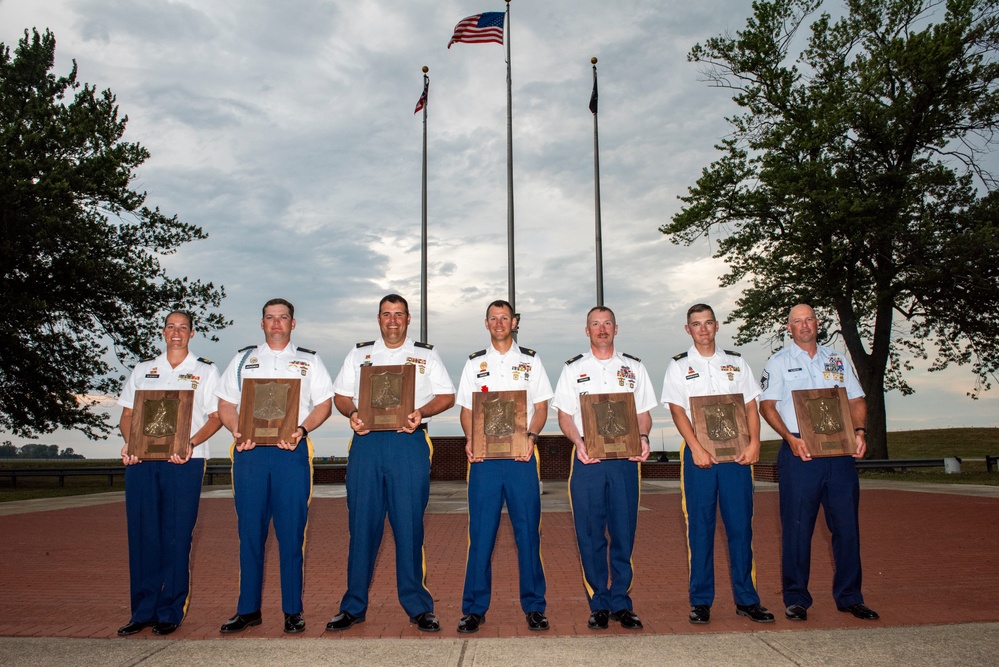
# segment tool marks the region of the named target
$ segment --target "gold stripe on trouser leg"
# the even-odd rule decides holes
[[[687,507],[684,470],[685,466],[685,450],[688,446],[686,442],[682,440],[679,452],[680,458],[680,479],[681,501],[682,512],[685,520],[687,553],[688,557],[688,589],[690,584],[691,562],[692,556],[689,533],[690,529],[690,522]]]
[[[314,445],[310,438],[306,435],[306,443],[308,451],[309,477],[309,495],[307,501],[307,507],[311,506],[312,494],[313,496],[314,465],[313,461],[314,457]],[[303,532],[302,547],[302,596],[304,596],[305,568],[305,556],[309,518],[308,510],[306,516],[306,523]]]
[[[193,538],[188,556],[188,573],[189,581],[187,595],[183,606],[182,621],[186,618],[191,599],[191,591],[193,587],[191,564],[191,553],[193,553]],[[207,466],[207,459],[202,459],[203,464],[202,471],[202,482],[203,480]],[[196,529],[197,519],[196,520],[195,525],[192,529],[192,537],[193,535],[193,530]],[[200,494],[198,501],[200,504]]]
[[[425,550],[425,534],[424,536],[423,544],[421,544],[422,572],[422,579],[421,584],[426,592],[430,595],[430,592],[426,584],[427,576],[427,562]],[[428,430],[422,430],[429,449],[429,458],[432,463],[433,456],[433,447]],[[423,509],[425,515],[426,508],[426,504]]]
[[[574,518],[574,513],[571,490],[571,482],[575,464],[577,460],[575,447],[573,447],[571,453],[572,458],[570,465],[570,471],[567,491],[569,500],[570,510]],[[585,570],[582,561],[582,554],[578,550],[578,535],[577,538],[577,552],[580,556],[580,563],[583,583],[588,595],[591,600],[594,594],[594,590],[587,580]]]

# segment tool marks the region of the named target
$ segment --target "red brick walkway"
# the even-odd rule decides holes
[[[886,490],[864,490],[861,508],[866,601],[882,615],[881,626],[999,621],[999,499]],[[128,581],[124,505],[119,503],[0,517],[0,636],[111,637],[128,619]],[[763,627],[734,616],[722,533],[717,537],[717,596],[710,626],[687,624],[686,553],[678,494],[643,495],[635,556],[636,578],[632,598],[648,633],[740,632],[764,630],[806,630],[870,626],[836,610],[830,595],[832,568],[829,535],[821,519],[815,537],[811,587],[815,601],[807,623],[792,623],[782,618],[779,573],[779,524],[776,492],[756,493],[755,541],[759,587],[764,604],[777,613],[777,623]],[[393,542],[387,529],[372,588],[366,623],[330,637],[455,637],[460,611],[466,539],[466,516],[438,513],[426,517],[429,582],[444,629],[439,635],[422,635],[410,626],[395,597]],[[226,499],[204,499],[195,539],[193,597],[186,623],[170,638],[218,638],[218,626],[234,612],[237,594],[237,542],[233,502]],[[305,614],[308,626],[304,636],[318,637],[337,608],[344,586],[348,535],[344,499],[317,499],[313,501],[307,544]],[[585,624],[588,616],[570,513],[547,513],[544,517],[543,551],[548,582],[548,614],[553,626],[547,636],[593,636]],[[492,607],[478,637],[529,635],[519,608],[514,546],[509,524],[504,519],[494,556],[494,590]],[[276,544],[272,534],[268,547],[262,625],[240,636],[283,638]],[[603,634],[624,633],[614,626]]]

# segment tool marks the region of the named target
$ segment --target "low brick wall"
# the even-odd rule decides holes
[[[431,479],[435,481],[462,480],[466,479],[467,469],[467,459],[464,448],[465,444],[465,437],[443,436],[432,437],[434,452],[431,470]],[[574,449],[568,439],[561,435],[541,435],[538,442],[538,449],[540,461],[540,475],[542,480],[568,479]],[[676,461],[662,463],[650,460],[642,464],[641,475],[648,479],[680,479],[680,463]],[[759,481],[777,482],[776,463],[767,462],[754,465],[754,478]]]

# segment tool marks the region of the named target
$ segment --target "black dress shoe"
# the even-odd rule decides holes
[[[129,623],[119,628],[117,631],[118,636],[129,636],[137,633],[146,628],[154,625],[152,621],[146,622],[130,621]]]
[[[805,621],[807,618],[807,611],[805,607],[796,604],[786,607],[785,615],[788,620],[799,621]]]
[[[485,617],[474,613],[470,613],[462,617],[458,625],[457,629],[459,633],[474,633],[478,631],[480,625],[485,622]]]
[[[354,616],[347,612],[341,611],[330,620],[326,625],[326,631],[342,631],[347,629],[353,625],[359,623],[365,622],[365,616]]]
[[[549,623],[546,615],[542,612],[534,611],[526,614],[526,619],[529,630],[534,631],[545,631],[549,629]]]
[[[736,605],[737,615],[744,616],[757,623],[769,623],[774,622],[775,618],[768,610],[758,603],[749,605]]]
[[[260,611],[248,614],[238,614],[238,613],[221,626],[220,631],[223,634],[230,634],[240,632],[248,627],[261,625],[262,619]]]
[[[427,611],[421,613],[416,616],[410,618],[410,623],[416,624],[419,630],[425,632],[436,632],[440,631],[440,624],[433,612]]]
[[[609,615],[609,619],[620,622],[623,629],[642,629],[643,625],[638,616],[633,611],[626,609],[622,609]]]
[[[153,625],[152,633],[160,636],[172,634],[179,626],[178,624],[166,622],[158,622]]]
[[[688,619],[691,624],[708,624],[710,620],[710,607],[705,605],[695,605],[689,613]]]
[[[858,603],[847,607],[839,608],[837,609],[841,612],[846,612],[851,614],[857,618],[864,620],[879,620],[879,614],[862,603]]]
[[[302,613],[289,614],[285,612],[284,617],[284,633],[293,634],[304,632],[306,625]]]
[[[588,622],[588,628],[593,629],[607,629],[608,625],[609,614],[609,610],[596,610],[591,613]]]

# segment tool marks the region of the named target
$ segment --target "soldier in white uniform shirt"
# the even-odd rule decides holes
[[[346,485],[350,535],[346,590],[337,613],[325,627],[330,631],[342,631],[365,620],[370,585],[387,515],[395,538],[398,598],[410,621],[422,632],[438,632],[441,626],[434,612],[434,600],[426,585],[423,517],[429,498],[432,446],[427,427],[431,417],[453,407],[455,390],[439,355],[429,343],[412,341],[407,335],[410,318],[407,301],[401,295],[391,294],[381,298],[377,315],[381,336],[378,340],[360,342],[348,353],[334,383],[334,403],[338,411],[349,419],[353,434],[349,447]],[[407,424],[398,431],[373,431],[359,418],[357,402],[360,394],[360,368],[373,365],[415,365],[415,410],[407,416]]]
[[[233,486],[238,525],[240,562],[239,595],[236,614],[220,627],[220,633],[231,634],[261,624],[261,611],[265,545],[272,516],[278,543],[284,631],[291,635],[304,631],[303,602],[305,536],[312,490],[313,446],[308,434],[323,424],[331,414],[333,389],[330,375],[316,352],[292,344],[291,335],[296,326],[294,306],[285,299],[271,299],[263,306],[261,325],[266,343],[241,349],[226,368],[218,390],[220,418],[233,437],[230,456],[233,462]],[[301,379],[298,412],[298,427],[289,441],[281,441],[275,446],[257,446],[250,434],[239,433],[239,410],[244,380],[250,378],[296,378]]]
[[[639,463],[647,459],[649,452],[648,434],[652,424],[650,411],[657,401],[646,369],[637,357],[616,352],[614,342],[618,329],[615,316],[609,308],[598,306],[591,309],[587,315],[585,332],[590,341],[590,350],[566,361],[556,388],[553,404],[558,411],[559,425],[564,434],[575,446],[569,484],[570,499],[587,595],[591,612],[587,627],[594,629],[607,629],[609,620],[617,621],[626,629],[640,629],[644,626],[633,610],[629,593],[634,575],[632,563],[640,488]],[[640,455],[629,459],[603,460],[593,459],[586,453],[579,395],[632,391],[634,397],[642,450]]]
[[[190,553],[208,452],[207,440],[220,428],[215,391],[220,376],[212,362],[195,356],[187,348],[194,334],[192,317],[188,312],[174,311],[167,316],[163,332],[166,348],[163,355],[138,363],[126,382],[118,402],[123,408],[119,426],[126,443],[120,453],[126,467],[126,508],[129,550],[131,605],[131,621],[117,631],[120,636],[129,636],[151,626],[154,634],[165,635],[174,632],[184,619],[190,600]],[[127,453],[137,390],[195,390],[191,422],[191,452],[185,459],[175,454],[167,461],[143,461]]]
[[[469,356],[460,379],[457,402],[461,407],[460,420],[466,439],[466,451],[470,464],[468,475],[468,550],[462,606],[463,616],[458,626],[459,633],[475,633],[484,620],[491,601],[491,559],[505,501],[517,546],[521,605],[529,630],[542,631],[549,629],[546,611],[546,581],[540,552],[541,508],[537,437],[547,421],[548,402],[553,392],[540,357],[534,350],[515,344],[513,334],[520,322],[509,301],[496,300],[487,307],[485,325],[490,334],[490,346]],[[520,390],[526,391],[527,428],[532,450],[528,456],[517,459],[475,459],[472,452],[473,392]]]
[[[738,352],[716,349],[715,339],[719,326],[712,308],[705,304],[697,304],[688,309],[685,330],[694,341],[688,351],[674,356],[668,365],[663,385],[662,402],[669,410],[679,433],[684,439],[681,449],[681,485],[689,555],[689,596],[691,607],[688,619],[693,624],[708,624],[714,596],[714,543],[716,516],[720,507],[728,541],[730,572],[737,613],[759,623],[774,622],[774,616],[761,605],[756,585],[752,544],[753,480],[751,465],[758,460],[760,449],[760,420],[756,400],[760,389],[747,362]],[[732,462],[720,464],[698,440],[693,428],[690,410],[690,397],[741,393],[746,409],[750,443]]]

